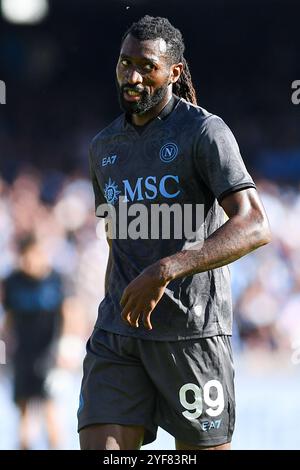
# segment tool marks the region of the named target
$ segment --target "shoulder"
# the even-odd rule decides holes
[[[214,115],[208,111],[204,108],[198,105],[193,104],[187,101],[183,98],[181,98],[179,104],[181,113],[185,114],[191,119],[196,120],[200,120],[205,121],[212,116]]]
[[[19,280],[22,275],[22,273],[21,272],[16,270],[17,271],[12,271],[7,277],[2,280],[2,285],[6,287],[7,287],[13,284]]]
[[[46,278],[43,279],[43,283],[46,284],[54,286],[58,289],[62,288],[63,286],[63,278],[61,274],[57,271],[53,269],[52,269],[46,277]]]
[[[182,98],[180,101],[180,109],[182,116],[191,121],[192,124],[202,133],[213,133],[221,129],[222,130],[228,128],[222,118],[217,115],[210,112],[201,106],[195,105],[187,101]]]
[[[22,282],[22,276],[21,272],[17,271],[12,271],[8,276],[1,280],[1,289],[6,299],[8,298],[12,298],[15,294],[16,290],[20,287],[19,286]]]
[[[122,130],[124,119],[124,114],[123,114],[119,116],[107,126],[98,133],[92,140],[90,144],[90,151],[95,152],[102,142],[114,136]]]
[[[51,269],[51,270],[48,275],[48,279],[54,280],[60,282],[62,279],[62,277],[60,273],[55,269]]]

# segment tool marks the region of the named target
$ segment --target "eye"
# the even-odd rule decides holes
[[[129,61],[126,59],[121,59],[120,62],[123,66],[128,66],[129,65]]]
[[[150,72],[154,69],[154,65],[150,63],[146,64],[145,63],[144,67],[143,67],[146,72]]]

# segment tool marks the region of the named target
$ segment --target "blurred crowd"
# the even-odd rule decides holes
[[[85,340],[89,333],[96,316],[98,304],[104,294],[104,280],[107,251],[103,221],[95,219],[93,196],[90,181],[83,177],[79,177],[60,179],[59,188],[55,181],[55,189],[56,195],[51,203],[43,198],[43,185],[52,183],[43,181],[38,173],[34,170],[27,168],[22,171],[10,185],[0,179],[0,279],[5,279],[18,265],[18,241],[28,233],[33,234],[47,255],[51,267],[60,274],[63,280],[65,298],[62,309],[64,321],[63,334]],[[71,354],[74,355],[74,347]]]
[[[287,351],[300,346],[300,323],[299,319],[300,303],[300,241],[299,237],[300,229],[300,193],[298,187],[280,185],[266,180],[260,180],[257,185],[269,218],[272,232],[272,243],[237,261],[231,265],[232,283],[237,334],[237,341],[241,347],[260,347],[271,351],[278,350],[283,350]]]

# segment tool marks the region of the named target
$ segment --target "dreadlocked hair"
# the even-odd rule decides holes
[[[146,15],[137,22],[133,23],[123,36],[122,43],[129,34],[133,36],[140,41],[147,40],[154,40],[160,38],[165,40],[167,47],[167,53],[170,59],[170,64],[182,62],[183,64],[183,70],[178,80],[173,85],[173,92],[178,96],[185,99],[193,104],[197,104],[196,92],[193,85],[189,68],[186,60],[184,56],[185,46],[181,32],[170,23],[168,19],[160,17],[153,17]]]

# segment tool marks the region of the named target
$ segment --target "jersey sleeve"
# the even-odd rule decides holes
[[[218,200],[220,202],[225,195],[235,191],[256,186],[248,172],[242,159],[238,145],[232,132],[222,119],[213,115],[206,120],[197,141],[195,156],[195,161],[196,167],[202,179]]]
[[[90,146],[89,155],[89,160],[90,176],[92,183],[94,195],[95,203],[95,214],[99,217],[104,217],[99,215],[99,212],[97,212],[98,207],[102,204],[106,204],[106,200],[101,187],[100,187],[94,167],[95,164],[94,161],[92,146]]]

